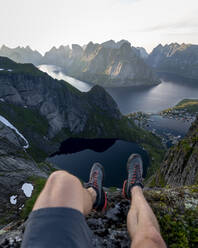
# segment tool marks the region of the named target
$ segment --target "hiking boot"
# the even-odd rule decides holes
[[[125,198],[130,199],[131,199],[131,188],[135,186],[139,186],[139,187],[143,188],[143,182],[142,178],[143,170],[143,163],[140,155],[138,154],[131,154],[131,155],[128,159],[127,163],[128,179],[124,181],[122,193]]]
[[[105,191],[104,193],[103,184],[104,174],[104,170],[103,166],[99,163],[94,163],[91,169],[90,175],[89,182],[85,184],[85,187],[88,188],[92,187],[96,192],[96,200],[94,203],[93,208],[98,211],[102,211],[106,209],[107,205],[107,196]]]

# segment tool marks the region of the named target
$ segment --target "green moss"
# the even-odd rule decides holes
[[[116,192],[117,190],[117,188],[115,187],[111,187],[107,189],[110,191],[108,192]]]
[[[34,186],[33,194],[32,194],[31,198],[26,201],[25,204],[25,205],[21,213],[21,217],[23,218],[27,218],[29,214],[32,210],[33,207],[36,200],[43,188],[46,182],[46,179],[42,178],[38,178],[32,177],[27,180],[32,183]]]
[[[169,113],[169,112],[174,115],[177,115],[177,113],[174,113],[174,110],[184,111],[189,113],[194,114],[197,112],[198,112],[198,99],[184,99],[177,104],[177,105],[172,108],[169,108],[161,112],[164,113]]]
[[[42,162],[38,163],[38,167],[41,169],[45,169],[45,168],[49,170],[51,172],[53,172],[57,170],[57,169],[54,168],[51,163],[44,161],[46,162]]]
[[[43,116],[41,116],[39,112],[37,110],[28,108],[23,108],[23,107],[12,104],[4,103],[5,102],[0,102],[0,114],[3,116],[15,126],[24,136],[28,141],[30,146],[27,150],[30,155],[38,162],[44,160],[47,156],[47,155],[43,150],[38,148],[38,146],[39,138],[43,139],[43,136],[47,136],[48,132],[49,125],[47,119]]]
[[[17,63],[5,57],[1,57],[0,63],[1,67],[5,69],[5,70],[0,71],[0,75],[11,74],[11,75],[18,74],[24,74],[34,76],[47,76],[47,74],[41,71],[36,67],[32,64],[28,63],[24,64]],[[7,71],[5,71],[9,69],[13,70],[11,72]]]
[[[184,99],[178,103],[175,107],[175,109],[184,110],[184,108],[187,112],[192,113],[196,113],[198,110],[198,99]]]
[[[189,186],[188,189],[189,189],[191,193],[198,193],[198,185],[192,185],[194,186]]]
[[[190,210],[186,210],[183,215],[179,214],[175,212],[169,213],[167,213],[164,215],[158,213],[157,216],[161,228],[161,232],[164,239],[166,243],[169,248],[194,248],[198,246],[198,230],[197,226],[198,222],[197,217],[198,212],[196,211]]]
[[[37,147],[38,146],[33,143],[30,143],[30,146],[27,151],[28,151],[29,154],[33,157],[35,161],[39,163],[40,162],[44,161],[46,158],[47,156],[48,158],[48,154],[46,153],[42,150]]]
[[[12,123],[17,129],[23,133],[24,131],[28,129],[33,130],[38,133],[44,136],[47,135],[49,125],[47,119],[43,116],[41,116],[39,112],[37,110],[28,108],[23,108],[23,107],[12,104],[4,103],[5,102],[0,102],[0,114],[2,115]]]

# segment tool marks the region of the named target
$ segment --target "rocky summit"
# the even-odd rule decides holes
[[[195,248],[198,244],[197,237],[198,234],[197,229],[198,221],[197,217],[198,211],[197,212],[198,203],[197,199],[198,195],[197,187],[190,186],[192,187],[180,187],[172,189],[161,188],[155,189],[144,188],[144,194],[155,213],[160,224],[162,235],[165,240],[167,247],[171,248],[178,247],[187,248],[191,247]],[[126,220],[128,211],[130,206],[130,202],[122,197],[120,189],[111,188],[109,189],[105,189],[108,195],[108,207],[105,213],[92,212],[87,218],[88,225],[92,231],[93,235],[92,241],[93,247],[99,248],[104,247],[110,248],[115,248],[119,247],[124,248],[129,248],[131,241],[127,231]],[[11,223],[0,230],[0,248],[7,248],[20,247],[24,230],[24,220],[19,220]]]
[[[198,79],[198,45],[186,44],[171,43],[171,44],[163,46],[161,44],[159,45],[155,48],[153,50],[149,55],[147,59],[147,64],[148,64],[156,70],[160,72],[164,72],[171,73],[184,77],[192,79]]]

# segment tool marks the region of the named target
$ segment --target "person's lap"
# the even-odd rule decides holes
[[[91,242],[92,235],[83,215],[80,211],[71,208],[61,207],[55,207],[53,208],[43,208],[33,211],[30,215],[27,221],[26,228],[26,233],[23,240],[22,244],[22,248],[41,248],[45,247],[49,248],[54,247],[60,248],[65,247],[80,248],[87,248],[92,247]]]

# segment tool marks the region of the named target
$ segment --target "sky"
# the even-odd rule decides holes
[[[164,45],[173,42],[198,44],[198,0],[82,0],[0,0],[0,46],[4,44],[10,47],[23,46],[29,45],[32,49],[35,49],[43,53],[55,46],[77,44],[84,45],[91,41],[99,43],[112,39],[118,41],[122,39],[126,39],[134,46],[142,46],[149,52],[160,43]]]

